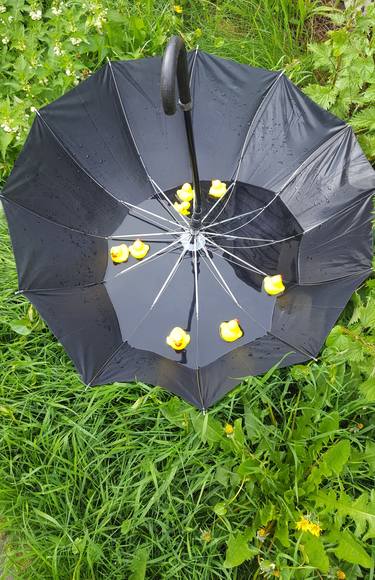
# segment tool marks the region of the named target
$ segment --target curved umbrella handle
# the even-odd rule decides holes
[[[176,111],[176,76],[178,85],[179,97],[179,104],[183,112],[192,172],[194,190],[195,190],[194,210],[191,220],[191,226],[194,231],[198,231],[201,225],[202,213],[202,199],[194,139],[191,115],[192,104],[189,84],[190,82],[186,51],[184,40],[178,36],[172,36],[165,51],[162,62],[161,71],[161,98],[164,111],[166,115],[173,115]]]
[[[162,62],[161,73],[161,95],[163,108],[166,115],[173,115],[176,111],[176,96],[175,92],[176,82],[176,75],[179,93],[179,103],[183,111],[187,111],[191,109],[192,105],[189,84],[189,75],[186,50],[184,40],[179,36],[172,36],[165,51]]]

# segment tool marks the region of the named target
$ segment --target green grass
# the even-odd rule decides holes
[[[248,379],[204,416],[165,391],[142,384],[116,384],[85,389],[63,349],[27,301],[14,293],[17,288],[16,272],[5,221],[0,214],[0,527],[7,535],[5,570],[24,580],[118,579],[241,580],[280,577],[284,580],[336,578],[340,568],[350,580],[375,578],[371,552],[375,516],[370,497],[374,475],[375,446],[372,438],[375,392],[375,283],[371,279],[355,294],[317,362]],[[89,69],[95,70],[105,58],[135,58],[161,52],[170,33],[182,32],[191,48],[198,42],[202,49],[259,66],[279,68],[292,62],[293,79],[301,82],[313,76],[304,50],[315,26],[312,16],[321,10],[321,3],[284,1],[185,1],[182,16],[176,14],[167,2],[106,2],[107,14],[97,1],[89,16],[106,15],[100,31],[88,18],[82,2],[66,1],[64,19],[51,15],[49,1],[44,4],[43,19],[34,21],[27,16],[31,3],[13,2],[14,27],[1,23],[12,48],[2,53],[0,121],[12,123],[12,133],[0,133],[2,178],[6,178],[27,132],[31,105],[39,106],[64,92]],[[296,521],[307,514],[323,528],[320,538],[296,530]],[[61,46],[65,53],[58,57],[51,55],[51,46]],[[233,437],[227,437],[223,426],[234,425]],[[69,43],[70,36],[84,39],[77,47]],[[264,543],[258,537],[261,528],[267,532]],[[24,51],[16,47],[25,42]],[[66,76],[66,68],[75,74]]]

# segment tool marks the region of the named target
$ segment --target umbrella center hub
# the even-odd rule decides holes
[[[206,246],[206,242],[205,238],[202,233],[198,232],[194,233],[186,232],[181,236],[180,241],[185,250],[191,251],[199,250]]]

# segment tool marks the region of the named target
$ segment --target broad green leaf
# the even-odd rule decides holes
[[[308,48],[313,54],[314,60],[314,64],[316,68],[320,67],[330,69],[334,68],[335,61],[332,56],[332,50],[329,42],[325,42],[323,43],[312,43],[308,44]]]
[[[132,528],[132,521],[131,519],[127,519],[123,521],[120,528],[123,535],[127,535]]]
[[[309,564],[319,569],[322,573],[327,573],[330,565],[328,556],[325,552],[321,538],[317,537],[307,534],[306,533],[303,542],[304,550],[307,556]]]
[[[258,514],[260,523],[262,526],[266,526],[269,522],[275,518],[275,512],[276,514],[275,506],[270,502],[268,502],[259,510]]]
[[[227,512],[227,507],[225,503],[224,502],[220,502],[216,504],[215,505],[213,508],[214,513],[219,516],[225,516]]]
[[[288,520],[286,514],[280,514],[277,521],[276,528],[274,535],[275,538],[279,539],[282,545],[286,548],[290,546],[289,533]]]
[[[17,333],[18,334],[25,336],[31,333],[31,329],[23,319],[19,320],[15,320],[9,323],[9,325],[13,331]]]
[[[320,458],[319,465],[313,468],[306,482],[306,489],[309,490],[313,489],[318,486],[324,478],[334,474],[339,475],[350,457],[350,442],[347,440],[342,440],[329,448]]]
[[[363,133],[360,135],[358,135],[358,139],[359,143],[363,150],[365,154],[369,159],[372,162],[375,158],[375,133]]]
[[[337,96],[337,89],[328,85],[311,84],[304,88],[304,92],[314,101],[323,108],[328,109],[335,103]]]
[[[358,102],[361,104],[370,104],[375,102],[375,83],[373,84],[372,84],[364,91],[362,93],[359,97]]]
[[[81,554],[84,552],[86,544],[86,537],[84,536],[80,536],[82,537],[78,537],[73,541],[72,548],[72,553],[76,555]]]
[[[362,110],[357,113],[350,119],[350,123],[354,130],[358,130],[375,131],[375,106],[371,106]]]
[[[357,539],[348,531],[346,530],[340,535],[339,544],[337,548],[333,550],[337,558],[353,564],[356,564],[368,569],[372,567],[373,563],[372,559]]]
[[[259,413],[258,407],[246,403],[244,407],[245,423],[245,427],[248,439],[253,442],[258,440],[260,436],[259,415],[258,417],[257,410]]]
[[[3,160],[7,159],[6,158],[6,154],[8,146],[9,146],[13,139],[14,135],[13,133],[8,133],[1,130],[0,131],[0,149]]]
[[[90,540],[87,546],[86,555],[88,561],[90,565],[94,564],[99,561],[102,557],[103,555],[103,551],[101,545]]]
[[[129,577],[129,580],[144,580],[146,577],[146,573],[148,557],[149,553],[146,548],[140,548],[136,551],[130,566],[132,573]]]
[[[161,412],[166,419],[172,424],[177,426],[181,428],[186,428],[188,424],[188,420],[191,409],[182,401],[176,397],[172,397],[169,401],[161,405],[160,408]]]
[[[240,533],[230,536],[227,545],[226,556],[224,564],[225,567],[230,568],[238,566],[244,562],[253,558],[259,551],[258,549],[254,547],[249,545],[244,535]]]
[[[242,426],[242,418],[239,418],[235,420],[234,425],[234,434],[233,441],[235,441],[237,445],[238,446],[242,448],[244,444],[245,439]]]
[[[339,414],[337,411],[333,411],[333,412],[325,416],[322,420],[319,425],[319,429],[318,429],[321,434],[333,432],[338,430],[339,428]]]
[[[360,384],[359,388],[365,399],[370,402],[374,402],[375,400],[375,377],[369,377],[367,380]]]
[[[346,516],[350,517],[354,522],[356,526],[356,534],[360,536],[366,531],[366,538],[370,538],[375,537],[375,505],[369,500],[368,493],[364,493],[354,500],[342,491],[337,497],[332,489],[330,492],[318,491],[316,495],[316,502],[317,506],[323,506],[328,509],[328,512],[335,513],[342,518]]]
[[[370,469],[370,473],[375,473],[375,442],[369,440],[366,444],[365,452],[364,453],[363,458],[368,464]]]
[[[237,474],[242,478],[246,477],[255,473],[258,473],[262,471],[260,461],[255,459],[249,458],[244,461],[240,464],[236,470]]]
[[[201,413],[195,411],[190,413],[190,418],[191,418],[193,427],[195,431],[200,437],[203,442],[207,442],[211,444],[217,443],[222,440],[224,436],[224,432],[223,427],[220,422],[215,419],[209,414],[204,415]]]

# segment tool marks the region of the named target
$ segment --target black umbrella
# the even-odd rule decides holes
[[[8,180],[2,196],[16,257],[20,291],[33,303],[72,358],[84,382],[90,385],[137,379],[169,388],[200,408],[207,408],[240,382],[240,377],[262,373],[278,363],[283,366],[314,358],[351,295],[371,271],[371,194],[375,186],[374,172],[362,152],[349,126],[309,100],[281,73],[254,68],[196,51],[187,55],[182,40],[174,36],[168,46],[162,65],[159,58],[110,63],[54,103],[39,110],[25,145]],[[176,72],[181,111],[174,115]]]

